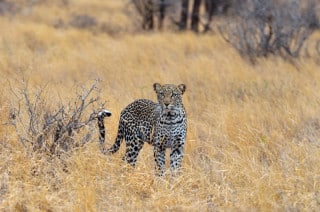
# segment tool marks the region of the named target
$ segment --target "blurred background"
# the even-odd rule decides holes
[[[4,211],[107,211],[111,210],[202,211],[246,210],[279,211],[318,211],[320,207],[320,112],[320,71],[320,0],[244,0],[240,1],[230,0],[90,0],[0,0],[0,192],[0,209]],[[114,114],[105,120],[107,136],[104,146],[108,147],[114,142],[121,110],[135,99],[145,98],[157,101],[152,86],[155,82],[161,83],[186,84],[186,91],[182,98],[188,117],[188,131],[186,143],[186,152],[180,176],[172,176],[169,170],[163,178],[154,177],[153,147],[146,144],[141,151],[136,168],[127,167],[121,159],[124,153],[124,143],[118,153],[106,156],[99,151],[96,114],[104,107]]]

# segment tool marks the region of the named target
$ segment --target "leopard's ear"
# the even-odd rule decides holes
[[[161,85],[158,83],[154,83],[153,86],[155,91],[157,92],[161,89]]]
[[[179,85],[178,86],[179,90],[183,93],[182,94],[184,93],[186,89],[186,85],[185,84],[181,84]]]

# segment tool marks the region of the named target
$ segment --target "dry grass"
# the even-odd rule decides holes
[[[313,58],[304,58],[295,62],[298,69],[289,63],[275,58],[263,59],[254,67],[241,59],[234,50],[217,36],[211,35],[197,36],[193,34],[156,33],[131,35],[123,32],[116,38],[103,33],[77,29],[71,27],[59,29],[53,27],[57,13],[67,20],[71,12],[76,11],[108,18],[99,7],[111,13],[111,26],[115,26],[119,16],[121,29],[129,29],[130,20],[122,14],[124,1],[75,1],[69,1],[69,7],[63,7],[57,3],[47,7],[50,1],[34,6],[32,14],[18,14],[14,18],[0,17],[1,38],[0,43],[0,81],[2,94],[0,98],[0,124],[7,122],[12,95],[10,85],[15,87],[22,74],[29,80],[29,87],[34,88],[48,83],[46,97],[53,103],[61,99],[66,101],[74,95],[75,84],[84,83],[96,78],[102,79],[100,87],[108,108],[114,115],[106,121],[108,132],[108,144],[112,143],[116,135],[119,114],[122,108],[136,98],[156,99],[151,85],[155,82],[166,83],[183,83],[187,85],[184,101],[188,115],[188,134],[182,174],[178,177],[156,178],[153,173],[153,164],[152,148],[146,144],[142,151],[136,169],[127,168],[121,161],[123,151],[112,156],[104,156],[99,151],[96,138],[84,146],[75,150],[71,156],[62,160],[39,153],[30,153],[19,142],[13,129],[5,125],[0,126],[0,211],[96,211],[127,210],[172,210],[179,211],[252,210],[271,211],[294,210],[317,211],[320,207],[320,100],[320,77],[319,66]]]

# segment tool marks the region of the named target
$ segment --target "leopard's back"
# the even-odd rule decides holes
[[[133,127],[137,127],[142,124],[143,125],[153,124],[158,116],[159,116],[159,110],[157,113],[157,110],[158,104],[150,100],[146,99],[138,99],[133,102],[123,109],[120,116],[120,120],[121,120],[126,123],[130,123]]]

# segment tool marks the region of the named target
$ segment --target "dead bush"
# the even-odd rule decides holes
[[[62,153],[70,153],[73,149],[82,145],[88,142],[96,132],[96,122],[97,114],[96,109],[101,108],[105,105],[100,100],[100,91],[98,87],[99,80],[97,80],[88,88],[81,86],[76,86],[79,88],[74,99],[65,104],[62,101],[58,102],[50,102],[48,98],[45,94],[46,92],[45,87],[39,88],[32,92],[26,80],[22,80],[18,89],[11,88],[14,98],[11,104],[10,113],[10,120],[9,124],[13,126],[20,142],[25,146],[28,151],[35,152],[44,152],[51,155],[56,155],[60,157]]]
[[[278,55],[284,58],[294,58],[299,57],[304,43],[313,31],[315,24],[315,8],[310,0],[307,7],[302,7],[302,6],[299,0],[280,1],[270,0],[247,0],[237,4],[238,9],[235,15],[219,26],[219,31],[223,38],[233,46],[242,56],[247,57],[254,63],[256,58],[262,57],[266,57],[270,55]]]
[[[0,0],[0,15],[3,15],[15,13],[17,10],[17,8],[15,4],[11,2],[4,0]]]
[[[71,18],[70,25],[76,28],[84,29],[93,28],[91,27],[96,27],[98,23],[97,22],[95,18],[91,16],[83,14],[79,15],[75,15]]]

